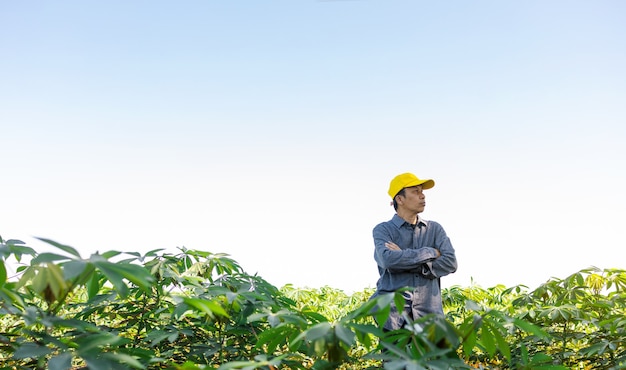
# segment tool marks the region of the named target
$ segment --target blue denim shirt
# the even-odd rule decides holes
[[[457,262],[454,249],[442,226],[434,221],[427,221],[419,218],[415,228],[396,214],[390,221],[380,223],[373,230],[375,249],[374,258],[377,263],[380,277],[377,283],[377,289],[373,296],[391,292],[406,287],[412,288],[413,292],[408,294],[407,299],[411,299],[420,316],[430,313],[443,314],[439,279],[444,276],[457,271]],[[389,241],[393,242],[400,247],[400,251],[391,250],[384,245]],[[442,254],[437,257],[436,249]]]

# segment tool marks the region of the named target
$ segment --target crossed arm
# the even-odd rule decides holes
[[[397,245],[394,243],[390,241],[386,242],[385,243],[385,247],[386,247],[391,250],[401,251],[401,248]],[[437,258],[441,256],[441,252],[437,249],[435,249],[435,251],[437,255],[435,258]]]
[[[457,267],[457,263],[454,249],[442,226],[433,224],[435,234],[432,246],[427,246],[416,249],[403,249],[392,240],[389,230],[378,230],[374,233],[376,250],[375,254],[375,258],[379,266],[392,272],[408,272],[419,273],[428,278],[432,279],[447,275],[456,271]]]

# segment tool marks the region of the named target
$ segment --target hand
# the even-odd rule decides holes
[[[394,243],[390,241],[388,242],[386,242],[385,245],[388,249],[393,250],[399,251],[402,249],[399,246]]]

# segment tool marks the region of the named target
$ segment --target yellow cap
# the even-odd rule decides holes
[[[390,185],[388,192],[392,199],[403,189],[409,187],[420,185],[422,185],[423,189],[429,189],[435,186],[435,182],[431,179],[420,179],[411,173],[404,173],[399,175],[398,175],[391,180]]]

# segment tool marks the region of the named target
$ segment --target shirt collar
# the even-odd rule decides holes
[[[411,225],[402,218],[396,214],[395,213],[391,221],[395,225],[399,228],[405,224],[409,225]],[[417,220],[417,224],[415,225],[421,225],[428,226],[428,221],[422,218],[418,215]]]

